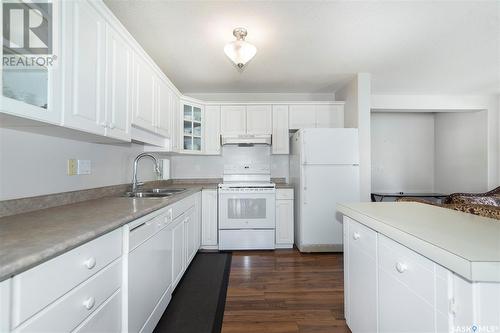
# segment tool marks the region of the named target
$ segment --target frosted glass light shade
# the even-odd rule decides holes
[[[240,39],[240,40],[233,41],[229,43],[224,47],[224,51],[228,58],[235,63],[238,68],[242,69],[255,55],[257,51],[256,47],[249,43],[244,40]]]

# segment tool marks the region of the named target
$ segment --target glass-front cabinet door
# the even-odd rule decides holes
[[[202,126],[203,111],[201,106],[187,103],[183,103],[183,151],[188,152],[201,153],[202,149],[203,125]]]
[[[61,1],[48,1],[40,2],[3,2],[3,18],[7,20],[1,27],[3,36],[1,80],[2,97],[1,102],[1,112],[36,120],[59,124],[61,117],[60,101],[55,99],[54,96],[61,96],[60,76],[61,72],[60,49]],[[13,23],[24,22],[22,17],[30,17],[30,29],[24,29],[23,25]],[[27,38],[24,34],[35,31]],[[4,29],[7,25],[10,29]]]

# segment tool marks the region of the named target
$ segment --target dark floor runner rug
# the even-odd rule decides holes
[[[198,253],[193,260],[173,294],[170,302],[153,333],[218,333],[221,331],[231,262],[231,253]]]

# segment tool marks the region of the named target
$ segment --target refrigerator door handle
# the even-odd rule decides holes
[[[306,171],[305,173],[302,167],[303,175],[303,203],[306,204],[307,204],[306,192],[307,188],[307,182]]]

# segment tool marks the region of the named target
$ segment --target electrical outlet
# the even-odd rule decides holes
[[[77,160],[75,159],[70,159],[68,160],[67,169],[67,175],[69,176],[73,176],[77,174]]]
[[[91,161],[89,160],[77,160],[77,174],[80,175],[87,175],[91,174]]]

